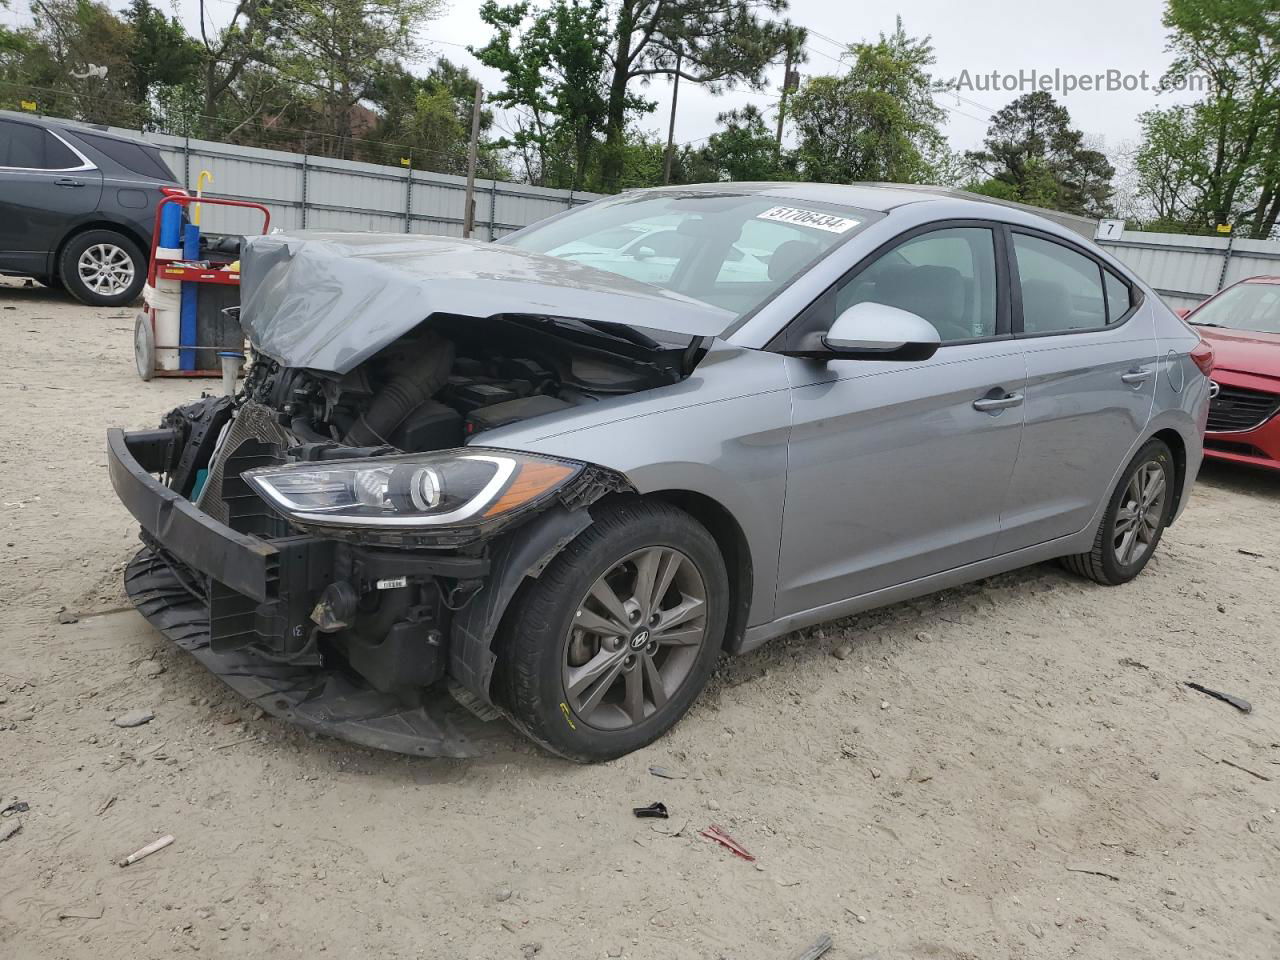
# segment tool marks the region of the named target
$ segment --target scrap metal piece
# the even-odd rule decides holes
[[[1207,688],[1195,682],[1187,681],[1184,686],[1229,704],[1242,712],[1247,714],[1252,711],[1252,705],[1247,701],[1233,695]]]

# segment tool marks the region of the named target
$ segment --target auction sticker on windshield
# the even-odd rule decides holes
[[[775,206],[757,215],[756,219],[766,220],[813,228],[834,233],[843,233],[859,224],[859,220],[820,212],[783,206]]]

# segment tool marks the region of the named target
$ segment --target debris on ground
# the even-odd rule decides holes
[[[100,803],[95,812],[95,816],[100,816],[108,810],[115,802],[117,798],[114,794],[108,796]]]
[[[151,721],[155,716],[154,712],[148,709],[135,709],[127,712],[115,718],[113,722],[117,727],[126,728],[131,728],[143,725]]]
[[[57,622],[64,625],[78,623],[78,616],[74,613],[70,611],[64,606],[59,608],[57,612]]]
[[[1271,782],[1272,778],[1245,767],[1232,761],[1223,758],[1218,761],[1223,764],[1246,773],[1260,780],[1267,782]]]
[[[756,858],[751,854],[719,826],[713,824],[701,831],[699,835],[722,845],[741,858],[750,862],[754,862]]]
[[[846,660],[852,655],[853,649],[851,645],[846,643],[835,648],[832,652],[832,656],[840,660]]]
[[[637,807],[633,808],[633,815],[638,818],[650,818],[667,819],[669,816],[667,808],[664,803],[658,801],[647,806]]]
[[[1118,663],[1122,666],[1127,667],[1144,670],[1149,670],[1148,665],[1137,660],[1126,656],[1119,659]]]
[[[830,950],[833,945],[833,941],[830,934],[824,933],[817,938],[812,944],[800,952],[793,955],[793,960],[816,960]]]
[[[649,766],[649,773],[654,776],[661,778],[674,780],[685,779],[686,775],[661,766]]]
[[[504,887],[496,891],[495,896],[495,901],[500,903],[510,900],[513,895],[512,889]]]
[[[1066,871],[1097,876],[1119,882],[1121,878],[1108,872],[1087,868],[1073,867],[1067,866]]]
[[[14,820],[6,824],[0,825],[0,842],[4,842],[16,834],[22,829],[22,821]]]
[[[16,800],[1,808],[0,809],[0,817],[10,817],[16,813],[23,813],[29,811],[30,807],[29,802]]]
[[[124,867],[133,864],[168,846],[174,842],[175,838],[171,835],[165,835],[145,846],[119,861],[119,866]]]
[[[1184,684],[1191,689],[1227,703],[1246,714],[1252,712],[1252,706],[1248,701],[1230,694],[1208,688],[1194,682],[1188,681]]]
[[[137,665],[135,672],[138,677],[144,679],[152,679],[157,677],[165,671],[164,665],[153,659],[145,659]]]
[[[81,905],[64,909],[57,914],[58,921],[68,919],[85,919],[94,920],[102,918],[105,911],[102,903]]]

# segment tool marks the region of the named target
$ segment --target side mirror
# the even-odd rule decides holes
[[[633,254],[633,259],[639,261],[643,261],[656,256],[656,251],[651,247],[642,245],[636,248]]]
[[[827,332],[819,337],[821,350],[798,351],[802,356],[820,356],[830,359],[864,359],[902,361],[917,361],[931,358],[941,344],[937,328],[918,315],[889,305],[862,301],[840,314]]]

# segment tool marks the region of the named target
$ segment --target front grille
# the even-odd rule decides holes
[[[1259,426],[1280,410],[1280,395],[1231,386],[1222,386],[1217,396],[1211,401],[1207,430],[1211,432],[1239,432],[1251,430]]]

